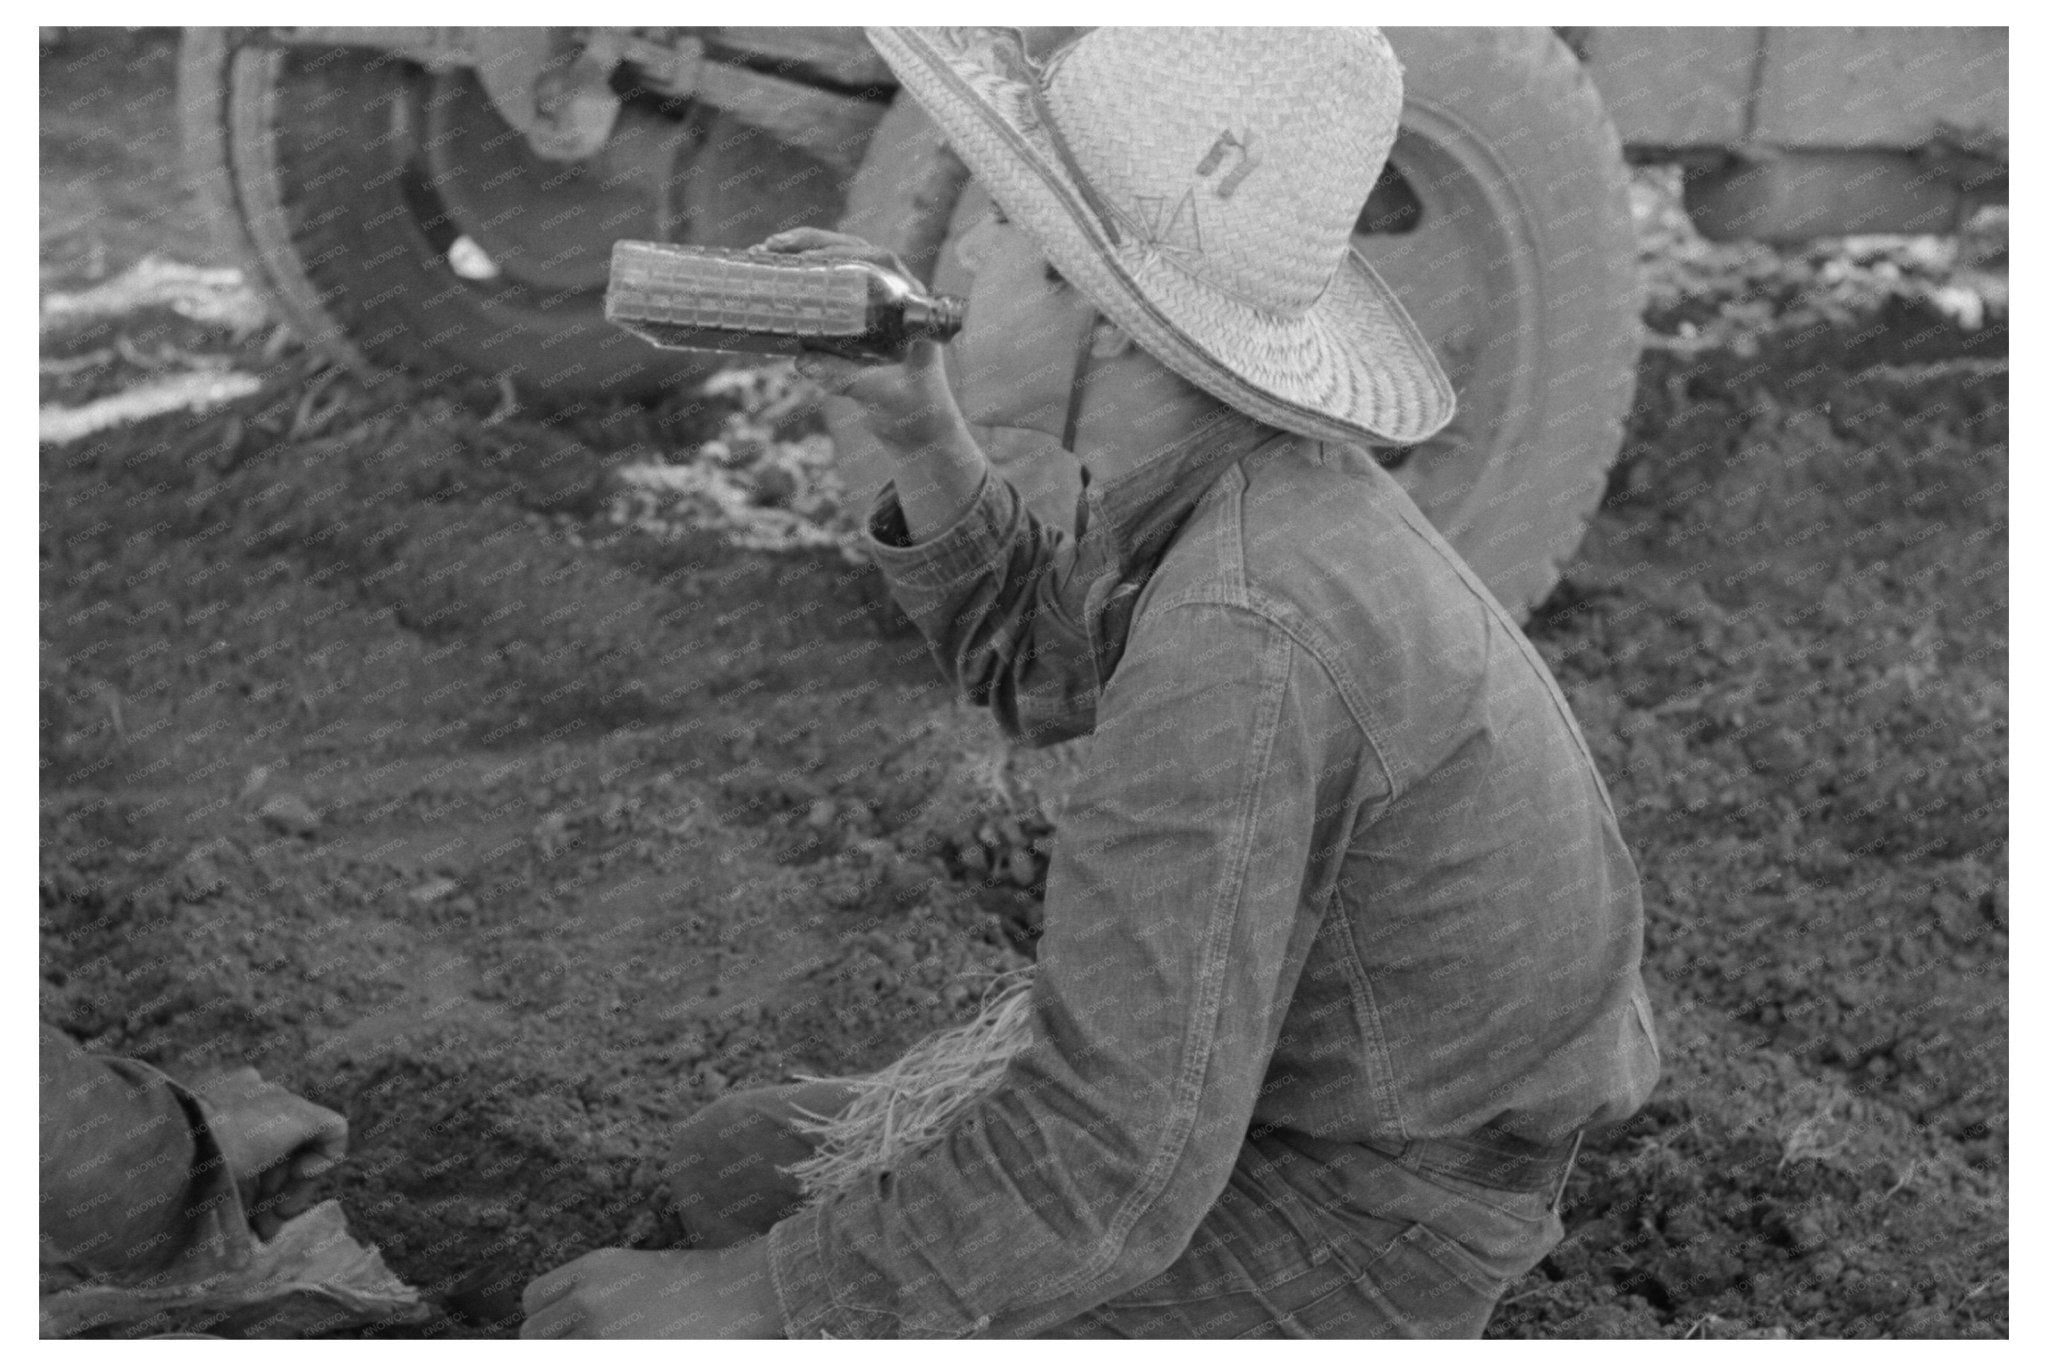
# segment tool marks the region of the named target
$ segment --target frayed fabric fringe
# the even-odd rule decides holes
[[[1031,1042],[1031,968],[1002,975],[991,984],[975,1019],[924,1039],[895,1062],[875,1073],[845,1080],[857,1089],[852,1101],[835,1117],[799,1111],[798,1131],[820,1138],[815,1154],[782,1170],[797,1178],[805,1197],[813,1202],[850,1187],[868,1175],[889,1169],[905,1155],[942,1136],[956,1115],[995,1087],[1010,1060]],[[804,1082],[827,1079],[804,1075]]]

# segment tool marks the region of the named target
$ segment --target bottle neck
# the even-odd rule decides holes
[[[914,294],[903,301],[903,323],[906,333],[940,342],[948,341],[958,333],[964,323],[965,301],[949,296],[929,296]]]

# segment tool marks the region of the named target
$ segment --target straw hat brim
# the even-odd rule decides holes
[[[1322,296],[1306,310],[1292,315],[1264,310],[1224,292],[1177,265],[1174,252],[1123,230],[1121,242],[1110,242],[1043,126],[1032,88],[977,58],[969,46],[945,47],[917,29],[870,28],[869,39],[946,136],[953,149],[1010,217],[1034,237],[1058,271],[1151,355],[1215,397],[1269,425],[1319,439],[1412,446],[1444,427],[1456,409],[1453,388],[1419,330],[1392,291],[1355,249],[1348,253]]]

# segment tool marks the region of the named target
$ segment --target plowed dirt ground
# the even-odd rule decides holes
[[[1010,764],[986,719],[955,704],[867,571],[829,552],[740,551],[709,530],[659,539],[609,522],[620,462],[662,450],[684,460],[738,400],[700,397],[549,422],[442,393],[384,409],[297,350],[155,308],[46,329],[43,402],[75,406],[212,355],[261,379],[258,394],[208,414],[166,416],[41,450],[41,1013],[91,1046],[190,1069],[239,1060],[350,1116],[354,1156],[331,1181],[358,1231],[433,1303],[429,1335],[505,1334],[524,1279],[590,1247],[661,1240],[649,1203],[670,1126],[726,1088],[880,1064],[928,1030],[970,1014],[983,981],[1027,960],[1045,857],[1058,838],[1054,777]],[[2007,1324],[2007,470],[2004,312],[1954,306],[1955,262],[1920,244],[1709,250],[1664,231],[1645,262],[1659,285],[1625,462],[1581,556],[1530,627],[1596,745],[1647,885],[1650,977],[1669,1067],[1646,1111],[1586,1151],[1568,1192],[1568,1241],[1505,1297],[1495,1336],[2003,1336]],[[141,34],[44,60],[43,287],[73,293],[149,254],[222,261],[176,187],[168,40]]]

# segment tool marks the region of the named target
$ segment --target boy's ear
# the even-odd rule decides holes
[[[1134,347],[1135,343],[1130,335],[1109,319],[1098,316],[1091,338],[1090,353],[1093,359],[1111,359],[1124,355]]]

